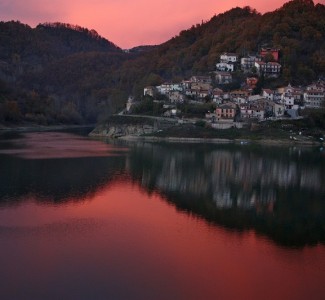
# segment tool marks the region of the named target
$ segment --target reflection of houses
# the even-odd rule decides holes
[[[233,201],[231,197],[230,189],[226,189],[220,190],[220,189],[216,191],[215,192],[213,195],[213,199],[215,202],[217,207],[225,209],[226,208],[231,208],[233,205]]]
[[[187,201],[195,200],[200,201],[204,198],[207,205],[210,209],[212,203],[219,208],[224,209],[234,207],[244,209],[254,209],[258,212],[266,211],[272,211],[273,205],[280,195],[277,191],[289,189],[298,193],[304,189],[307,195],[309,191],[313,193],[324,193],[323,176],[323,171],[321,167],[310,166],[300,160],[276,158],[271,154],[238,150],[225,150],[225,148],[216,148],[212,151],[197,152],[194,147],[183,151],[175,150],[159,145],[147,144],[137,149],[136,155],[133,159],[134,167],[137,171],[143,186],[159,189],[162,193],[178,195]],[[147,160],[149,164],[138,164],[143,159]],[[128,162],[128,168],[132,168],[132,162]],[[152,165],[159,166],[153,169]]]

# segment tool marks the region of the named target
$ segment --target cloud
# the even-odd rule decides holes
[[[0,0],[0,19],[4,21],[14,20],[18,20],[33,26],[41,22],[58,20],[58,18],[64,18],[67,16],[67,12],[65,8],[64,0],[41,0],[43,1],[35,0]]]

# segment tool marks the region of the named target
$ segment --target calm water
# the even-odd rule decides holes
[[[325,299],[325,154],[318,148],[271,148],[246,145],[186,145],[137,143],[131,144],[91,140],[79,134],[57,132],[9,134],[0,136],[0,299]]]

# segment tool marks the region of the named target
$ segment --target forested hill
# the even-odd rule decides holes
[[[122,50],[111,42],[103,38],[94,30],[90,30],[77,26],[61,23],[49,23],[39,24],[35,29],[29,26],[16,21],[0,22],[0,59],[6,61],[12,59],[13,55],[27,63],[34,64],[42,62],[46,62],[69,55],[80,52],[98,51],[115,52],[121,52]]]
[[[0,22],[0,105],[5,114],[0,112],[0,120],[15,120],[28,119],[40,122],[94,122],[100,113],[110,113],[123,107],[128,95],[141,96],[144,86],[158,84],[166,80],[180,80],[191,75],[207,74],[215,69],[215,65],[221,52],[235,52],[241,55],[257,52],[262,45],[280,48],[280,62],[283,66],[281,77],[277,80],[277,84],[305,84],[325,74],[325,5],[315,4],[310,0],[293,0],[277,10],[263,15],[248,7],[234,9],[213,17],[208,21],[191,27],[163,44],[152,47],[136,47],[127,54],[112,43],[100,37],[96,32],[76,26],[57,23],[40,25],[33,29],[18,22]]]
[[[89,30],[79,26],[60,23],[45,23],[33,28],[18,21],[0,22],[0,122],[20,122],[25,120],[44,124],[65,123],[96,122],[99,110],[103,112],[101,99],[107,99],[109,92],[105,91],[105,96],[98,97],[99,92],[94,91],[106,87],[106,77],[97,70],[101,69],[108,73],[112,64],[116,70],[128,56],[117,46],[101,36],[94,30]],[[93,83],[91,78],[101,77],[100,82]]]
[[[198,24],[187,30],[182,31],[178,36],[163,44],[150,54],[145,55],[141,64],[137,62],[135,63],[143,67],[143,73],[146,69],[147,83],[153,83],[161,77],[165,79],[187,75],[204,73],[215,70],[215,65],[221,53],[226,52],[233,52],[243,55],[256,52],[262,46],[276,47],[281,49],[280,62],[283,66],[282,81],[300,84],[308,82],[325,73],[325,6],[320,4],[315,5],[312,0],[294,0],[273,12],[262,15],[249,7],[241,8],[235,8],[227,12],[214,17],[206,23]],[[133,70],[131,61],[125,68]]]

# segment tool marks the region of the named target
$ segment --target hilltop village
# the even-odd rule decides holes
[[[319,109],[325,107],[325,80],[319,80],[307,86],[294,87],[290,84],[276,89],[262,88],[264,80],[276,79],[280,76],[282,67],[279,61],[280,49],[272,48],[262,48],[258,53],[240,57],[234,53],[224,53],[220,55],[220,60],[216,64],[216,71],[206,76],[193,76],[188,80],[183,80],[179,82],[166,82],[158,86],[148,86],[144,88],[143,99],[151,98],[153,102],[162,104],[161,115],[166,117],[183,115],[182,107],[184,103],[198,107],[205,104],[211,104],[212,110],[205,112],[205,118],[214,128],[224,129],[232,127],[234,122],[244,123],[253,120],[262,121],[266,119],[273,120],[284,118],[298,119],[302,109]],[[228,90],[232,83],[235,72],[240,72],[244,79],[239,89]],[[126,113],[131,114],[140,110],[134,109],[142,103],[130,97],[126,106]]]

